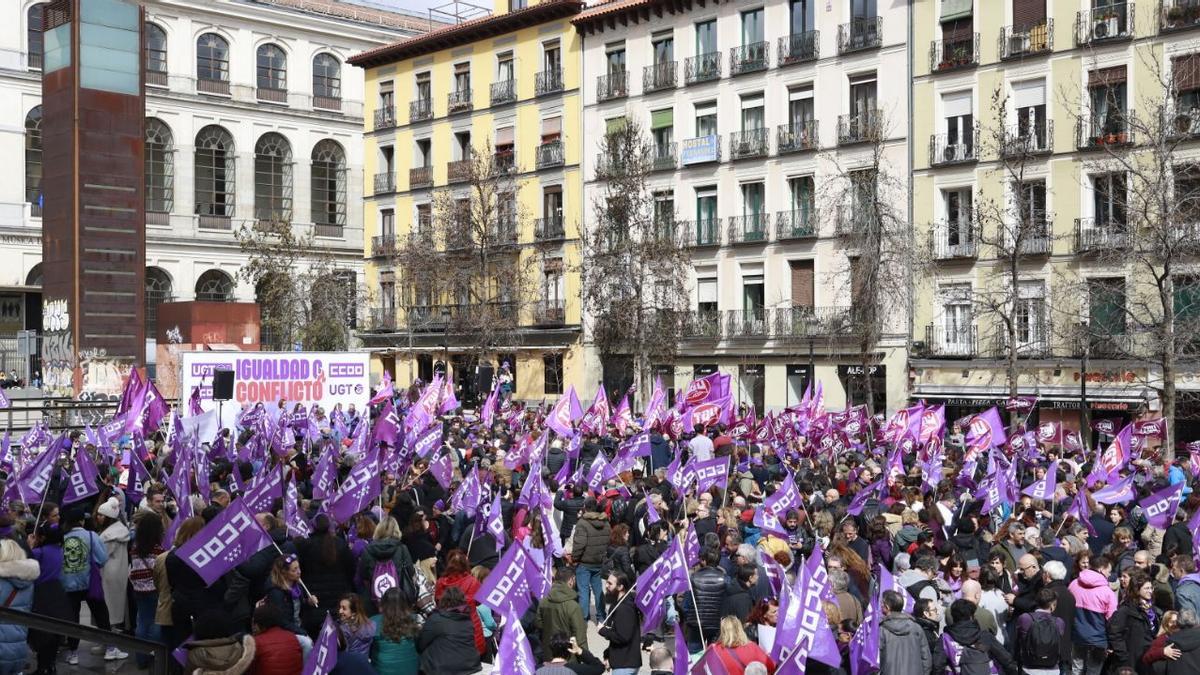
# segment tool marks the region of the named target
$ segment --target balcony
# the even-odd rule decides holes
[[[777,61],[779,67],[817,60],[819,56],[819,31],[814,30],[805,32],[783,36],[778,39],[778,54]]]
[[[1129,123],[1129,116],[1133,113],[1115,113],[1107,116],[1103,119],[1090,118],[1077,120],[1076,125],[1077,149],[1082,150],[1099,150],[1107,148],[1117,148],[1134,144],[1134,132]]]
[[[838,122],[838,145],[846,145],[881,140],[882,131],[881,126],[881,114],[878,108],[854,114],[839,115]]]
[[[730,217],[727,232],[729,245],[754,244],[765,244],[769,242],[770,222],[769,214],[762,213]]]
[[[769,42],[762,41],[731,48],[730,53],[730,72],[733,76],[765,70],[769,67]]]
[[[980,58],[979,49],[980,39],[978,33],[974,33],[970,37],[938,40],[931,41],[929,60],[929,67],[931,72],[936,73],[949,71],[977,66]]]
[[[677,81],[677,61],[666,61],[643,67],[643,94],[662,90],[675,88]]]
[[[148,70],[145,72],[146,78],[146,84],[153,86],[167,87],[169,83],[168,77],[168,73],[164,71],[156,71]]]
[[[560,139],[542,142],[537,149],[536,160],[536,167],[540,169],[564,165],[563,145]]]
[[[145,220],[148,225],[157,225],[166,226],[170,224],[170,213],[166,210],[154,211],[156,210],[147,210],[145,213]],[[42,217],[41,205],[32,204],[31,217]],[[162,206],[157,207],[162,209]]]
[[[673,142],[654,144],[651,167],[652,171],[674,171],[677,167],[678,145],[679,144]]]
[[[1079,253],[1118,251],[1129,249],[1130,237],[1127,224],[1114,221],[1110,219],[1100,220],[1093,218],[1080,218],[1075,220],[1075,250]]]
[[[342,108],[342,101],[340,97],[314,95],[312,100],[314,108],[319,109],[335,111],[340,111]]]
[[[41,70],[43,67],[43,54],[39,52],[37,53],[27,53],[27,65],[29,70]]]
[[[373,129],[378,130],[396,127],[397,122],[394,107],[389,106],[374,110],[374,122]]]
[[[313,236],[325,238],[342,238],[344,234],[344,226],[336,223],[313,223]]]
[[[429,217],[419,215],[417,229],[408,233],[407,240],[407,245],[416,251],[431,252],[435,249],[432,230]]]
[[[726,337],[731,339],[742,338],[767,338],[770,334],[770,309],[759,307],[745,310],[734,310],[726,311]]]
[[[1016,338],[1015,350],[1009,349],[1010,339],[1006,325],[1001,320],[995,323],[991,354],[992,358],[1005,359],[1013,350],[1019,359],[1036,358],[1045,358],[1051,356],[1051,324],[1045,317],[1045,309],[1043,303],[1038,303],[1034,308],[1028,310],[1028,315],[1015,317],[1016,329]]]
[[[260,101],[285,104],[288,102],[288,93],[286,89],[270,88],[258,87],[256,90],[256,98]]]
[[[817,237],[817,217],[814,209],[810,208],[803,210],[781,211],[776,213],[775,220],[776,240],[780,242],[812,238]]]
[[[517,97],[515,84],[515,80],[510,79],[493,83],[490,86],[490,99],[491,105],[495,106],[515,102]]]
[[[685,60],[685,84],[693,84],[721,79],[721,52],[711,52],[690,57]]]
[[[704,220],[688,221],[681,223],[683,230],[683,246],[690,248],[694,248],[720,246],[721,242],[720,233],[721,218],[713,218]]]
[[[371,310],[371,329],[377,331],[394,331],[397,325],[396,320],[396,307],[373,307]]]
[[[621,70],[597,77],[597,101],[605,101],[620,98],[625,98],[628,94],[628,71]]]
[[[783,154],[817,149],[819,144],[818,127],[818,120],[810,119],[791,124],[778,125],[777,130],[777,154]]]
[[[1016,254],[1023,256],[1039,256],[1050,255],[1052,248],[1052,239],[1050,233],[1050,214],[1041,212],[1025,218],[1012,234],[1016,237]]]
[[[561,299],[553,299],[545,298],[538,302],[533,309],[533,321],[536,326],[560,326],[565,324],[565,302]]]
[[[419,167],[410,168],[409,173],[409,188],[412,189],[431,186],[433,182],[432,166],[423,166]]]
[[[715,310],[702,309],[689,312],[684,316],[682,330],[683,335],[688,338],[709,340],[720,339],[722,332],[722,325],[720,313]]]
[[[1021,26],[1002,26],[998,49],[1000,60],[1016,59],[1048,53],[1053,50],[1053,19],[1045,19],[1032,24]]]
[[[449,227],[445,233],[444,250],[447,252],[457,252],[470,251],[475,248],[475,239],[469,221],[463,222],[467,219],[454,218],[451,222]]]
[[[732,133],[730,137],[730,157],[734,160],[766,157],[769,153],[769,133],[767,128],[760,128],[756,129],[750,129]]]
[[[410,102],[410,123],[414,123],[432,119],[433,115],[432,99],[418,99]]]
[[[1128,333],[1122,315],[1121,324],[1110,326],[1092,326],[1089,330],[1086,326],[1074,329],[1070,338],[1071,356],[1076,357],[1088,356],[1093,359],[1125,359],[1134,358],[1139,352],[1138,333]],[[1194,350],[1194,339],[1189,336],[1181,340],[1189,353]]]
[[[1135,4],[1130,2],[1110,5],[1077,12],[1075,24],[1076,46],[1094,45],[1109,41],[1129,39],[1133,36]]]
[[[493,153],[492,170],[497,175],[507,175],[516,172],[515,153],[510,146],[508,149],[498,150]]]
[[[472,160],[468,159],[447,162],[447,183],[454,183],[465,182],[470,179],[472,172]]]
[[[43,218],[43,204],[37,203],[30,203],[30,216],[34,218]]]
[[[1160,14],[1159,21],[1160,31],[1165,32],[1184,30],[1200,27],[1200,0],[1161,0],[1159,10]]]
[[[930,236],[930,252],[933,259],[940,261],[967,260],[974,259],[978,256],[978,246],[977,227],[974,223],[964,220],[959,222],[945,221],[937,225]]]
[[[378,195],[392,193],[396,191],[396,185],[395,174],[392,172],[386,172],[384,173],[378,173],[374,175],[373,184],[373,194]]]
[[[391,256],[396,254],[397,250],[397,240],[394,234],[389,234],[385,235],[377,235],[372,237],[371,246],[371,253],[372,257],[378,258]]]
[[[196,82],[196,88],[198,93],[207,94],[212,94],[228,96],[230,93],[230,84],[228,80],[219,80],[203,78],[199,78]]]
[[[938,358],[975,358],[978,354],[978,341],[977,331],[974,325],[966,326],[957,326],[949,328],[940,325],[928,324],[925,330],[925,355]]]
[[[778,339],[791,339],[824,338],[852,335],[855,327],[851,306],[826,306],[822,307],[802,306],[774,309],[773,326],[774,336]]]
[[[941,166],[978,161],[979,135],[978,127],[969,132],[968,138],[951,137],[947,134],[935,134],[930,136],[929,155],[929,162],[931,166]]]
[[[488,236],[489,240],[489,246],[494,247],[508,247],[516,245],[518,241],[517,228],[516,223],[511,214],[502,214],[497,216],[495,224]]]
[[[721,161],[721,138],[719,134],[709,135],[683,140],[681,148],[681,165],[688,166]]]
[[[202,229],[230,231],[232,228],[231,215],[216,213],[205,213],[201,212],[198,216],[198,226]],[[223,205],[208,205],[215,210],[221,209]],[[197,205],[200,208],[204,205]]]
[[[1054,124],[1053,120],[1047,120],[1042,124],[1019,124],[1010,126],[1005,129],[1003,146],[1000,154],[1005,158],[1012,158],[1048,154],[1052,152],[1053,144]]]
[[[472,93],[470,89],[456,91],[450,92],[447,96],[447,110],[448,114],[455,114],[468,112],[473,109],[472,97]]]
[[[849,23],[838,25],[838,46],[839,54],[843,54],[880,47],[882,43],[882,19],[878,17],[853,18]]]
[[[561,69],[552,69],[537,73],[535,77],[535,96],[541,96],[563,91],[563,81]]]
[[[842,206],[838,208],[836,221],[834,225],[835,235],[839,237],[855,237],[864,235],[875,229],[878,219],[868,204],[850,206]]]
[[[557,215],[534,220],[534,239],[541,242],[557,241],[565,239],[565,231],[563,219],[561,215]]]

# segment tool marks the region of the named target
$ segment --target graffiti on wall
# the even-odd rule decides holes
[[[74,396],[73,376],[76,362],[67,301],[59,299],[43,300],[43,311],[42,328],[43,332],[42,349],[42,364],[43,388],[50,394],[56,396]]]
[[[123,389],[125,380],[128,375],[130,364],[122,362],[108,356],[105,349],[94,349],[81,352],[79,356],[79,361],[82,379],[81,393],[100,394],[119,396]]]

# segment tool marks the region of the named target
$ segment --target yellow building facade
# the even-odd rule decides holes
[[[580,107],[580,38],[569,21],[583,6],[574,0],[533,0],[512,11],[508,0],[497,0],[494,13],[356,56],[349,62],[366,70],[364,147],[366,276],[371,307],[369,326],[360,334],[377,376],[387,369],[398,383],[427,378],[444,367],[461,387],[459,396],[486,395],[487,382],[503,363],[513,369],[516,398],[530,400],[554,397],[582,377],[584,366],[580,344],[579,229],[584,208],[579,158],[583,148]],[[495,295],[486,314],[478,314],[479,297],[464,300],[436,293],[430,296],[413,287],[416,266],[405,262],[406,242],[443,226],[445,200],[490,200],[478,195],[503,190],[507,198],[485,217],[496,234],[477,235],[470,255],[452,255],[453,243],[440,235],[429,251],[439,266],[471,265],[481,254],[493,255],[505,280],[522,275],[522,282],[483,281],[508,284],[517,297]],[[483,338],[493,322],[511,322],[513,327]],[[469,315],[487,317],[477,324],[456,320]],[[479,166],[487,166],[503,176],[480,175]]]

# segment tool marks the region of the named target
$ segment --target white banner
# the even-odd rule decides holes
[[[369,354],[352,352],[201,352],[182,352],[179,396],[185,407],[194,387],[200,386],[201,406],[206,412],[217,408],[212,398],[213,370],[232,370],[234,374],[233,398],[225,407],[226,412],[262,401],[270,411],[281,398],[290,403],[301,402],[307,408],[316,402],[329,412],[339,402],[346,408],[351,402],[361,409],[371,395],[369,384]]]

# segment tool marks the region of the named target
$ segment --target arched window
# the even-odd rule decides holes
[[[27,18],[28,66],[32,69],[41,69],[43,64],[44,39],[43,34],[43,20],[45,3],[30,5],[27,11]]]
[[[171,278],[165,270],[157,267],[147,267],[145,275],[145,290],[144,297],[146,338],[156,335],[157,329],[157,311],[160,304],[171,301],[173,290]]]
[[[229,69],[229,51],[228,42],[222,37],[214,33],[206,33],[199,37],[197,43],[197,67],[198,89],[203,92],[214,93],[228,93]]]
[[[148,221],[153,219],[152,214],[169,214],[173,207],[173,136],[168,126],[157,118],[148,118],[146,122],[145,137],[145,191],[147,217]],[[164,221],[155,224],[166,224]],[[165,217],[158,220],[165,221]]]
[[[201,301],[230,302],[233,298],[233,281],[229,275],[222,271],[213,269],[203,273],[197,281],[195,289],[196,300]]]
[[[203,225],[205,216],[212,216],[228,218],[234,214],[235,194],[235,183],[234,178],[235,156],[233,140],[229,133],[220,126],[211,125],[203,128],[197,136],[195,146],[195,191],[196,213],[201,215]]]
[[[41,286],[43,282],[42,264],[39,262],[32,267],[26,276],[25,285],[30,286]]]
[[[145,27],[145,46],[146,80],[148,84],[167,85],[167,40],[165,31],[157,24],[146,22]]]
[[[287,72],[286,55],[282,48],[274,44],[268,44],[260,45],[257,51],[256,63],[257,71],[257,87],[260,91],[260,98],[272,100],[270,96],[261,95],[262,90],[269,92],[286,92],[287,86]],[[286,102],[286,95],[280,98]]]
[[[324,236],[341,236],[346,220],[346,192],[345,155],[341,146],[333,140],[325,139],[315,145],[312,153],[311,178],[311,202],[312,220],[316,228],[316,234]]]
[[[341,65],[337,58],[327,52],[315,56],[313,60],[313,84],[314,106],[329,109],[340,109],[340,77]]]
[[[25,193],[26,201],[35,206],[35,212],[39,213],[43,204],[41,187],[42,171],[42,107],[39,105],[30,110],[25,120]]]
[[[269,222],[290,222],[292,215],[292,157],[290,145],[286,139],[278,133],[270,132],[262,136],[258,141],[255,148],[255,218],[260,221]]]

